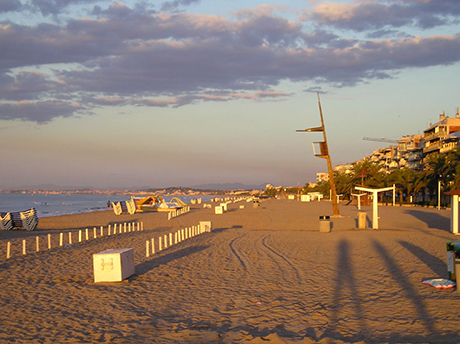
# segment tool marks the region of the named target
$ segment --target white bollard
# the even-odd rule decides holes
[[[70,232],[68,233],[69,239],[69,245],[72,245],[72,232]]]
[[[126,225],[126,221],[124,224],[124,233],[126,233],[126,228],[127,230]]]
[[[51,236],[52,235],[48,234],[48,249],[51,249]]]
[[[111,234],[111,226],[109,223],[108,228],[108,236],[112,235]]]
[[[60,233],[60,246],[63,246],[63,233]]]
[[[9,241],[7,244],[7,257],[6,257],[8,260],[11,256],[11,244]]]
[[[172,237],[172,233],[169,233],[169,246],[172,246],[173,244]]]
[[[131,223],[128,223],[128,232],[131,232]]]
[[[36,252],[39,252],[39,238],[40,237],[36,236]]]
[[[161,235],[158,240],[159,240],[159,251],[163,250],[162,249],[162,240]]]
[[[101,226],[100,229],[100,235],[102,238],[103,234],[103,226]]]
[[[80,229],[79,231],[79,243],[81,243],[82,239],[82,233]]]
[[[26,240],[24,240],[22,241],[23,245],[23,255],[26,255]]]
[[[178,244],[178,234],[176,231],[175,234],[174,240],[175,244]]]
[[[95,226],[93,229],[93,234],[95,240],[97,237],[97,230]]]
[[[141,223],[137,222],[137,231],[140,231],[140,224]]]
[[[164,238],[164,247],[167,248],[168,247],[167,236],[165,233]]]
[[[141,231],[145,230],[144,229],[143,222],[141,222]]]
[[[89,231],[87,227],[85,230],[85,236],[87,242],[89,239]]]
[[[114,227],[113,235],[114,233],[114,235],[117,234],[117,225],[115,222]]]
[[[152,255],[155,254],[155,251],[154,238],[151,239],[152,251]]]
[[[150,256],[149,251],[149,247],[150,243],[147,239],[146,244],[146,257],[149,257]]]

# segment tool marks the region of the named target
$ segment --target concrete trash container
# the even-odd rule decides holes
[[[455,258],[455,267],[454,267],[456,279],[456,286],[457,286],[456,290],[459,291],[460,291],[459,282],[460,284],[460,258]]]
[[[126,279],[135,273],[134,256],[134,252],[132,248],[124,248],[120,249],[110,249],[97,253],[93,254],[94,282],[120,282],[125,279]]]
[[[326,233],[331,232],[331,229],[330,216],[320,216],[319,219],[319,228],[320,232],[324,232]]]
[[[447,260],[448,278],[453,281],[456,281],[456,276],[455,259],[460,259],[460,241],[450,241],[446,243],[447,253]]]
[[[358,228],[361,229],[366,229],[367,225],[367,213],[363,212],[358,212]]]

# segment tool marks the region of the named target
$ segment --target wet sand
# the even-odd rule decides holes
[[[341,218],[331,218],[332,233],[319,233],[319,215],[330,215],[332,211],[330,202],[303,203],[285,200],[268,200],[255,210],[252,203],[241,202],[229,205],[229,212],[215,216],[214,210],[193,204],[191,212],[168,221],[166,213],[146,213],[116,216],[111,211],[40,219],[38,230],[34,232],[17,231],[0,232],[0,342],[37,343],[73,342],[78,343],[329,343],[456,343],[460,342],[457,305],[460,301],[460,293],[454,290],[438,290],[422,284],[425,278],[447,278],[445,242],[460,239],[449,232],[450,211],[415,207],[379,207],[379,230],[357,230],[357,207],[340,205]],[[93,283],[92,254],[111,248],[134,248],[136,275],[121,283]],[[79,229],[103,226],[142,220],[145,230],[102,237],[69,246],[58,247],[59,233],[73,231],[75,241]],[[212,221],[214,230],[172,246],[147,258],[145,254],[145,242],[206,220]],[[53,240],[51,250],[46,250],[45,239],[51,232]],[[12,257],[6,260],[6,244],[9,240],[12,244]],[[21,242],[27,238],[27,256],[21,256]],[[35,253],[35,239],[38,234],[43,247]],[[364,211],[372,218],[372,207],[362,207]]]

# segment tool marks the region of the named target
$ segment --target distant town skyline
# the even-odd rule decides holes
[[[148,1],[13,0],[0,3],[0,130],[2,165],[0,188],[7,189],[30,185],[87,186],[97,189],[184,186],[225,183],[295,185],[315,181],[316,173],[327,171],[325,160],[313,157],[312,143],[323,139],[316,133],[301,134],[294,131],[320,125],[316,92],[320,93],[329,146],[333,165],[346,164],[360,159],[387,144],[362,140],[367,137],[398,139],[405,135],[420,134],[444,112],[453,118],[459,105],[457,78],[460,73],[460,2],[451,0],[261,1],[212,1],[208,0]]]

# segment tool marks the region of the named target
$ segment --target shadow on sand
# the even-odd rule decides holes
[[[142,275],[148,272],[161,265],[165,265],[177,259],[187,256],[189,256],[209,248],[209,246],[193,246],[189,247],[173,252],[169,253],[163,256],[156,256],[152,259],[137,265],[136,264],[135,270],[137,275]]]
[[[420,295],[410,282],[404,272],[395,261],[385,247],[377,241],[372,241],[373,247],[386,265],[386,269],[395,283],[399,284],[402,293],[411,303],[415,309],[415,320],[422,322],[428,334],[422,334],[415,336],[397,332],[393,332],[386,335],[373,334],[367,325],[365,319],[365,310],[362,305],[366,303],[366,299],[359,295],[357,278],[362,278],[356,275],[351,260],[351,251],[347,240],[340,240],[337,249],[339,253],[336,266],[336,276],[334,286],[334,293],[332,301],[330,322],[326,331],[318,338],[310,335],[314,340],[323,339],[341,340],[353,342],[404,342],[408,343],[419,342],[430,342],[434,341],[454,343],[456,334],[447,333],[439,334],[435,327],[435,321],[429,314]],[[422,249],[404,241],[400,241],[400,244],[429,266],[436,274],[443,269],[443,262],[429,254]],[[343,300],[349,299],[354,310],[354,317],[358,322],[360,328],[355,328],[356,333],[345,335],[338,330],[349,315],[342,314],[344,305]]]
[[[434,274],[443,278],[448,278],[447,273],[446,262],[431,254],[421,248],[410,243],[405,241],[399,241],[399,244],[409,251],[432,270]],[[427,276],[431,278],[434,276]]]
[[[449,218],[433,212],[428,212],[414,209],[410,209],[405,211],[405,213],[411,215],[416,218],[426,223],[429,228],[442,230],[450,233],[450,220]]]

